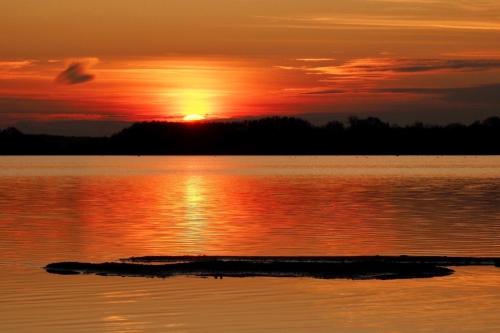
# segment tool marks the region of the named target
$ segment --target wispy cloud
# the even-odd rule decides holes
[[[445,8],[452,9],[450,8],[466,11],[474,11],[489,12],[500,9],[500,5],[498,1],[494,0],[367,0],[368,2],[379,3],[383,3],[387,5],[397,6],[398,5],[404,8],[412,7],[414,8],[420,6],[427,6],[432,9],[437,8]]]
[[[467,71],[472,70],[484,70],[500,68],[500,60],[496,59],[398,59],[384,58],[376,59],[361,59],[353,61],[342,66],[344,68],[356,71],[381,72],[391,72],[410,73],[449,70]]]
[[[464,104],[472,103],[490,105],[494,103],[500,103],[500,84],[487,84],[468,87],[446,87],[446,85],[452,85],[454,75],[476,75],[480,72],[490,71],[488,75],[500,71],[500,58],[468,58],[418,59],[382,57],[380,58],[364,58],[352,59],[342,62],[333,61],[325,64],[313,62],[309,63],[299,62],[279,67],[283,70],[291,70],[301,72],[305,75],[317,75],[316,86],[296,93],[305,96],[337,96],[341,94],[355,94],[361,96],[392,95],[392,99],[408,99],[412,94],[414,98],[438,99],[448,102],[460,102]],[[436,79],[440,81],[445,87],[403,87],[410,82],[417,82],[423,86],[428,85]],[[396,87],[387,88],[391,84]]]
[[[490,31],[500,31],[500,2],[496,0],[351,0],[347,2],[331,1],[328,7],[306,13],[294,12],[289,12],[285,15],[269,15],[258,16],[262,25],[273,28],[339,30],[344,29],[356,29],[417,30],[427,29],[436,30],[467,30]]]
[[[23,68],[31,65],[34,62],[31,60],[18,60],[14,61],[0,61],[0,70],[13,70]]]
[[[323,95],[340,94],[346,93],[348,92],[347,90],[339,89],[328,89],[326,90],[317,90],[305,92],[302,94],[307,95]]]
[[[0,81],[4,80],[29,79],[39,79],[43,77],[39,70],[43,66],[42,62],[37,60],[24,59],[22,60],[0,60]]]
[[[321,66],[314,65],[280,66],[276,67],[286,70],[296,70],[303,71],[309,74],[314,74],[330,76],[340,78],[357,78],[362,79],[383,77],[391,74],[398,75],[413,75],[421,73],[444,72],[463,71],[461,72],[474,71],[483,71],[496,69],[500,69],[500,59],[432,59],[378,58],[360,58],[346,61],[342,63],[325,64]]]
[[[403,95],[432,96],[450,102],[482,104],[486,104],[495,105],[500,103],[500,83],[491,84],[463,87],[429,88],[421,87],[401,87],[379,88],[372,88],[356,91],[356,93],[369,94],[390,94]],[[352,93],[352,91],[347,91],[340,89],[323,89],[302,93],[306,95],[333,95],[341,93]]]
[[[333,58],[297,58],[299,59],[295,59],[295,60],[303,62],[330,62],[336,60]]]
[[[363,30],[367,32],[374,30],[408,31],[435,30],[450,30],[442,33],[453,33],[453,30],[461,30],[479,33],[494,33],[500,31],[500,2],[496,0],[350,0],[348,1],[329,1],[327,5],[312,6],[308,11],[296,11],[292,9],[285,11],[253,16],[256,20],[256,24],[263,28],[311,30],[351,30]]]
[[[462,30],[471,30],[500,31],[500,22],[496,21],[461,19],[429,19],[400,15],[363,15],[356,15],[330,16],[326,15],[316,16],[290,16],[286,17],[274,16],[260,16],[258,17],[266,22],[264,26],[269,27],[295,29],[361,29],[372,28],[395,29],[439,29]]]
[[[452,88],[422,88],[416,87],[394,88],[384,88],[373,90],[373,92],[382,93],[410,94],[423,95],[436,95],[449,101],[477,103],[500,103],[500,83],[495,84],[481,85],[477,86]]]

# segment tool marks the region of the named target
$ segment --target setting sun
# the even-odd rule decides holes
[[[196,121],[200,121],[205,119],[207,118],[203,115],[197,114],[189,114],[185,116],[184,115],[183,120],[189,122]]]
[[[173,101],[173,107],[184,121],[198,121],[206,119],[208,115],[213,115],[216,111],[216,99],[218,96],[216,92],[210,90],[196,89],[177,89],[168,93],[168,95]]]

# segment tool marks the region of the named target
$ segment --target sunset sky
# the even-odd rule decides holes
[[[473,121],[500,114],[500,0],[255,0],[17,0],[13,1],[1,0],[0,23],[0,127],[15,125],[24,131],[70,134],[109,134],[133,121],[158,120],[236,119],[274,115],[294,115],[319,123],[354,115],[375,115],[392,122],[407,123],[417,121],[436,123]]]

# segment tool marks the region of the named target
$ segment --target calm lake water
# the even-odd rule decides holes
[[[500,269],[492,267],[457,268],[457,274],[443,278],[388,281],[362,281],[264,278],[226,278],[222,280],[191,278],[152,279],[84,276],[58,276],[45,273],[40,267],[55,261],[101,261],[140,255],[214,254],[219,255],[351,255],[397,254],[500,256],[500,157],[0,157],[0,332],[348,332],[500,332]]]

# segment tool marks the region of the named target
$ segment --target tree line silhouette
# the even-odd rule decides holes
[[[405,155],[436,154],[440,155],[469,154],[479,155],[490,154],[500,154],[500,117],[493,117],[467,125],[455,123],[443,126],[427,125],[420,123],[404,126],[392,125],[373,117],[362,119],[352,116],[346,124],[335,120],[321,126],[315,126],[302,119],[290,117],[269,117],[261,119],[234,122],[144,122],[136,123],[109,137],[66,137],[62,136],[25,134],[14,128],[0,129],[0,154],[5,155],[176,155],[341,155],[353,154],[374,155]]]

